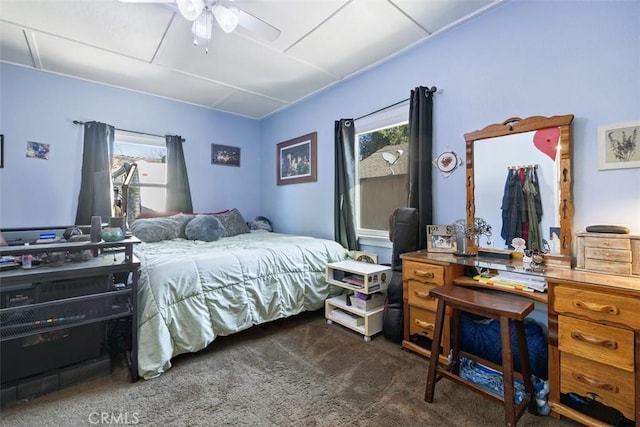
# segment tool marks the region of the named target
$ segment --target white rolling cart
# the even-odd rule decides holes
[[[360,294],[370,296],[368,299],[362,299],[350,293],[344,294],[327,299],[325,303],[325,316],[329,324],[335,322],[364,335],[364,340],[368,342],[373,335],[382,331],[382,321],[385,296],[384,292],[387,288],[391,278],[392,272],[390,267],[358,261],[348,260],[339,262],[326,264],[326,279],[327,283],[344,288]]]

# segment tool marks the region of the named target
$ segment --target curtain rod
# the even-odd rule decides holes
[[[143,135],[152,136],[161,138],[165,138],[167,136],[163,135],[159,135],[148,133],[137,131],[122,129],[118,128],[114,128],[114,129],[119,131],[126,132]],[[73,120],[73,124],[79,125],[83,125],[86,123],[81,121],[75,120]]]
[[[402,100],[369,113],[354,119],[352,120],[356,121],[361,119],[367,117],[385,110],[391,108],[408,101],[411,99],[407,98]],[[434,94],[437,90],[438,89],[434,86],[430,88],[426,88],[427,93],[430,94]]]

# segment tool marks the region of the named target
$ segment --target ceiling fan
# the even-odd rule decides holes
[[[205,40],[211,39],[214,20],[225,33],[230,33],[240,26],[268,41],[275,41],[280,35],[281,31],[269,24],[232,4],[233,0],[119,0],[128,3],[156,3],[175,4],[182,17],[193,22],[192,29],[194,36],[194,44],[198,44],[198,38]]]

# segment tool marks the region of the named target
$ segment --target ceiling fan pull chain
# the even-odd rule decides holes
[[[209,43],[213,32],[212,25],[213,24],[212,19],[212,13],[208,11],[207,10],[206,19],[206,25],[208,33],[208,37],[206,39],[205,54],[208,54],[209,47]]]

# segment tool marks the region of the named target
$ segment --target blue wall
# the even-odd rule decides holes
[[[545,116],[575,114],[573,129],[574,231],[583,231],[587,225],[599,223],[618,223],[630,225],[634,232],[640,233],[640,169],[597,171],[597,126],[640,119],[640,1],[579,2],[571,1],[512,1],[466,23],[434,37],[377,68],[343,82],[308,100],[261,121],[261,157],[263,161],[261,192],[261,209],[263,214],[276,220],[281,229],[333,238],[333,129],[335,120],[360,116],[408,97],[411,89],[419,85],[439,87],[434,99],[435,156],[449,146],[464,158],[464,134],[511,117]],[[311,131],[318,131],[318,183],[277,187],[275,183],[275,144]],[[447,179],[434,170],[435,199],[434,221],[443,225],[464,217],[465,194],[464,169],[459,169]]]
[[[593,2],[514,0],[406,51],[385,64],[347,80],[296,105],[259,121],[251,120],[172,101],[4,64],[0,65],[0,133],[5,134],[5,168],[0,170],[0,227],[64,224],[74,221],[80,173],[81,129],[70,122],[75,119],[104,121],[120,128],[159,134],[183,134],[195,209],[207,211],[238,207],[247,220],[261,214],[271,218],[277,231],[333,238],[334,148],[334,120],[362,115],[409,97],[410,90],[418,85],[437,86],[434,115],[436,155],[449,146],[464,157],[464,133],[516,116],[575,114],[573,156],[574,232],[596,223],[618,223],[630,225],[633,231],[640,234],[640,169],[597,171],[597,126],[640,119],[640,1]],[[276,144],[313,131],[318,131],[318,182],[276,186]],[[447,179],[435,172],[435,223],[450,223],[464,216],[464,172],[461,168]],[[242,150],[241,168],[210,165],[210,143],[239,146]],[[51,143],[51,160],[26,159],[24,153],[26,141]]]
[[[108,123],[118,128],[160,135],[173,134],[182,135],[186,140],[184,148],[195,212],[216,211],[236,207],[249,219],[259,214],[259,189],[258,185],[260,162],[258,121],[147,95],[0,63],[0,131],[5,137],[5,166],[0,171],[0,227],[13,227],[63,225],[74,224],[80,183],[82,152],[82,126],[73,125],[72,120],[89,121],[94,120]],[[213,166],[210,160],[211,142],[241,147],[241,167]],[[50,144],[50,160],[26,158],[25,151],[27,140]]]

